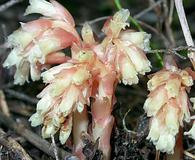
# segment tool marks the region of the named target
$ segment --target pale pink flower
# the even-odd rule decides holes
[[[144,52],[144,51],[148,51],[150,49],[149,44],[150,35],[149,35],[144,32],[137,32],[130,30],[128,30],[124,31],[125,27],[128,26],[127,20],[129,16],[129,14],[128,10],[123,9],[119,11],[112,17],[106,22],[103,28],[103,31],[106,35],[105,39],[104,39],[100,45],[97,45],[93,48],[97,55],[99,59],[111,68],[116,71],[119,76],[119,81],[121,81],[125,84],[131,85],[133,84],[137,84],[138,82],[138,74],[146,75],[145,74],[145,73],[150,71],[150,69],[151,65]]]
[[[73,18],[66,8],[60,4],[56,1],[54,0],[50,0],[50,2],[48,2],[45,0],[30,0],[30,4],[27,8],[25,14],[26,15],[34,13],[38,13],[46,17],[58,20],[62,20],[69,24],[73,26],[75,25],[74,19]]]
[[[85,105],[88,104],[89,106],[89,98],[91,94],[91,88],[90,81],[91,75],[89,71],[86,64],[78,64],[67,63],[54,67],[47,71],[41,74],[45,83],[49,83],[49,85],[37,96],[42,99],[37,103],[37,111],[30,119],[32,126],[36,126],[42,124],[44,125],[42,132],[42,137],[47,138],[54,134],[60,130],[60,140],[63,145],[69,136],[71,132],[72,128],[72,114],[76,109],[79,113],[83,111]]]
[[[37,20],[32,21],[25,24],[21,22],[21,28],[13,32],[8,38],[8,44],[13,48],[11,52],[4,63],[4,67],[8,67],[15,66],[16,68],[16,72],[14,78],[16,84],[22,84],[29,79],[29,72],[33,81],[38,80],[40,77],[41,69],[44,69],[47,64],[58,64],[67,61],[67,57],[60,51],[63,49],[72,45],[74,42],[79,43],[80,39],[74,27],[74,22],[69,12],[65,9],[63,10],[62,6],[57,3],[58,2],[53,1],[50,3],[46,1],[33,0],[29,2],[32,4],[27,10],[31,13],[38,13],[37,9],[44,12],[43,14],[43,15],[47,16],[47,13],[49,14],[48,16],[57,19],[49,19],[44,17]],[[45,12],[43,9],[49,9],[47,5],[53,6],[53,10],[57,13],[50,15],[50,12]]]
[[[183,121],[190,122],[189,101],[186,91],[187,88],[193,86],[193,78],[189,75],[187,71],[174,68],[173,70],[163,70],[153,74],[152,78],[148,82],[148,88],[150,91],[150,93],[144,104],[144,109],[149,117],[151,117],[150,131],[147,139],[149,139],[156,145],[156,149],[162,151],[162,152],[173,153],[174,148],[175,144],[175,136],[179,131],[179,127],[183,125]]]

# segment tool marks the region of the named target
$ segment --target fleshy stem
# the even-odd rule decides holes
[[[81,113],[80,113],[77,111],[74,112],[73,119],[73,134],[74,150],[74,154],[79,157],[80,160],[86,159],[85,158],[82,152],[83,144],[82,140],[81,136],[82,138],[82,133],[85,134],[87,133],[89,120],[88,119],[88,115],[86,105]]]

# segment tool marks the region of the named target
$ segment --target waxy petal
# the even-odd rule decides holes
[[[64,123],[61,128],[60,130],[59,139],[61,144],[64,144],[67,140],[71,133],[72,129],[72,117],[69,117]]]
[[[136,70],[133,64],[129,58],[130,57],[125,56],[125,55],[123,56],[121,55],[118,60],[120,72],[121,72],[121,77],[122,81],[126,86],[126,84],[130,85],[139,83],[138,82],[138,79]]]
[[[91,45],[95,43],[95,41],[92,29],[89,24],[85,23],[83,26],[82,30],[81,31],[82,36],[83,40],[86,44],[91,44]]]
[[[181,85],[181,80],[177,78],[173,78],[173,79],[168,80],[166,83],[165,87],[167,91],[168,97],[168,98],[177,97],[178,96]]]
[[[146,33],[147,32],[137,32],[130,30],[124,30],[126,31],[122,31],[119,36],[119,39],[124,42],[122,43],[126,46],[133,45],[135,45],[141,49],[145,51],[151,50],[150,49],[150,41],[151,35]]]
[[[166,89],[165,91],[164,86],[161,87],[156,89],[154,94],[153,95],[148,97],[146,100],[144,104],[144,109],[146,112],[148,116],[155,116],[157,113],[166,102],[167,102],[168,98],[166,93]]]
[[[166,133],[164,134],[162,134],[159,139],[156,145],[156,149],[161,151],[164,152],[171,154],[173,154],[174,150],[175,142],[175,137],[173,135]]]
[[[130,58],[132,62],[135,66],[137,72],[143,75],[145,75],[146,72],[150,72],[151,71],[150,67],[151,67],[150,61],[148,61],[145,55],[141,49],[134,47],[130,47],[132,48],[126,48],[126,52]]]

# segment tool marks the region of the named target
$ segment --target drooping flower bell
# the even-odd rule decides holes
[[[15,84],[22,84],[29,79],[29,72],[33,81],[38,80],[40,77],[41,69],[46,68],[51,64],[58,64],[67,61],[67,57],[60,51],[63,49],[72,45],[73,41],[79,43],[79,37],[74,27],[74,21],[72,17],[68,11],[55,1],[53,1],[50,3],[44,0],[31,0],[30,3],[31,5],[26,9],[26,14],[35,13],[39,13],[45,16],[45,17],[29,22],[25,24],[21,22],[21,28],[13,32],[8,38],[8,42],[9,46],[13,48],[3,65],[8,68],[12,66],[16,66],[16,72],[14,78]]]
[[[185,90],[193,85],[193,81],[192,77],[188,73],[188,72],[184,70],[180,70],[174,67],[170,70],[162,70],[154,74],[148,82],[148,88],[150,93],[147,99],[144,104],[144,109],[149,117],[151,117],[150,130],[147,139],[149,139],[153,142],[156,147],[156,149],[162,151],[162,152],[173,153],[174,148],[175,144],[175,137],[179,131],[179,127],[183,125],[183,121],[190,122],[189,101],[188,96]]]
[[[136,32],[132,30],[125,30],[124,32],[125,27],[128,26],[127,20],[129,16],[129,11],[124,9],[122,9],[119,11],[112,17],[106,22],[102,30],[106,35],[106,36],[102,43],[93,48],[98,56],[105,64],[110,65],[111,68],[117,72],[119,76],[119,80],[126,84],[130,85],[139,83],[138,82],[138,74],[140,74],[144,75],[145,73],[150,71],[150,69],[151,65],[146,56],[144,52],[144,51],[148,51],[150,49],[149,44],[150,35],[144,32]]]
[[[42,75],[44,82],[50,84],[37,96],[42,99],[37,103],[37,111],[30,119],[32,126],[36,126],[41,124],[45,125],[42,130],[42,135],[44,138],[48,138],[55,134],[60,129],[60,140],[63,145],[69,136],[71,132],[72,128],[72,114],[76,109],[79,113],[83,111],[85,105],[88,104],[89,106],[89,98],[91,94],[90,81],[91,75],[87,68],[86,64],[79,64],[65,63],[58,66],[52,68],[47,71],[42,73]]]

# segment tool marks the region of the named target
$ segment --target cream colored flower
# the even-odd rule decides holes
[[[104,25],[103,29],[102,30],[107,36],[112,38],[116,38],[118,37],[121,30],[124,29],[125,29],[126,26],[128,26],[130,25],[126,22],[129,17],[130,13],[129,14],[129,10],[126,9],[122,9],[120,10],[114,14],[114,16],[107,20],[107,21]]]
[[[42,131],[42,135],[44,138],[48,138],[55,134],[58,131],[60,131],[60,138],[61,143],[65,143],[71,132],[72,126],[72,114],[76,109],[81,113],[85,105],[89,103],[89,96],[91,95],[90,91],[90,77],[91,77],[90,73],[87,69],[85,64],[76,64],[66,63],[58,66],[54,67],[47,71],[42,74],[45,83],[49,83],[49,85],[37,96],[42,99],[37,103],[37,112],[31,116],[30,120],[32,126],[36,126],[42,124],[44,125]]]
[[[14,78],[14,82],[21,85],[25,83],[29,78],[29,74],[33,81],[40,79],[41,70],[48,67],[51,64],[58,64],[67,61],[65,54],[60,51],[70,46],[74,43],[79,43],[80,39],[74,27],[74,21],[72,17],[68,11],[55,1],[49,2],[42,0],[31,0],[30,3],[31,4],[28,8],[26,13],[39,13],[45,16],[54,18],[53,19],[49,19],[45,17],[29,22],[25,24],[21,22],[21,28],[13,32],[8,38],[8,43],[10,47],[13,47],[13,49],[2,66],[10,68],[10,67],[15,66],[16,68],[16,72]]]
[[[126,24],[127,25],[126,21],[128,18],[129,14],[130,13],[123,9],[118,12],[109,20],[105,23],[103,30],[105,32],[106,36],[105,38],[100,45],[96,45],[93,49],[96,53],[99,59],[107,65],[114,70],[116,70],[119,76],[119,80],[126,84],[130,85],[139,83],[138,82],[138,74],[146,75],[145,74],[146,72],[150,72],[151,65],[144,52],[144,50],[146,51],[150,50],[149,43],[150,37],[151,36],[144,32],[137,32],[130,30],[128,30],[124,31]]]
[[[151,119],[150,130],[149,134],[147,138],[153,142],[156,147],[156,149],[162,151],[162,152],[173,153],[175,144],[175,137],[179,131],[179,127],[183,125],[183,120],[189,122],[190,118],[188,98],[186,91],[186,89],[192,85],[192,77],[185,71],[177,69],[172,70],[163,70],[153,74],[152,78],[148,82],[148,89],[150,90],[150,94],[144,104],[144,109],[149,117],[153,117]]]
[[[25,14],[26,15],[34,13],[38,13],[50,18],[62,20],[68,23],[73,26],[75,25],[74,21],[70,13],[60,4],[56,1],[54,0],[50,0],[52,1],[48,2],[45,0],[30,0],[30,4],[27,8]]]
[[[138,32],[131,30],[127,29],[129,30],[127,30],[120,32],[119,37],[119,38],[123,43],[126,46],[134,45],[145,51],[149,51],[150,49],[150,41],[151,35],[146,33],[147,32]]]

